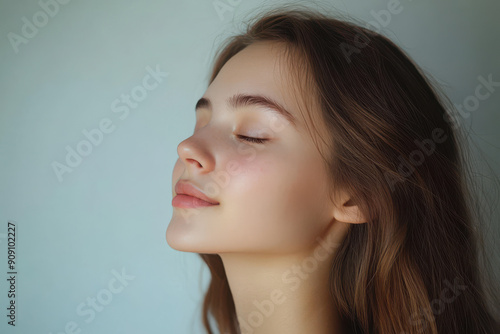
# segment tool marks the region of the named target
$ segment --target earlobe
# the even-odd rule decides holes
[[[353,224],[357,224],[366,223],[367,221],[366,217],[361,211],[358,205],[355,204],[349,197],[343,196],[341,201],[339,201],[337,206],[334,206],[334,210],[333,215],[336,220],[341,222]]]

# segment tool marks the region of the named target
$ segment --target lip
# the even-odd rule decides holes
[[[207,196],[193,185],[188,182],[180,180],[176,183],[175,187],[175,191],[176,195],[172,200],[172,206],[177,207],[186,208],[190,208],[206,206],[212,206],[219,205],[219,202]]]

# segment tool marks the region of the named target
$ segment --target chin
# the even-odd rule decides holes
[[[200,242],[189,237],[189,235],[180,233],[175,233],[171,224],[166,231],[166,241],[169,246],[173,249],[184,252],[199,253],[206,253],[204,248],[200,247]]]

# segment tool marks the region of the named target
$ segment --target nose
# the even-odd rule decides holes
[[[213,170],[215,162],[214,163],[214,158],[207,145],[206,146],[207,141],[193,135],[178,143],[177,150],[180,159],[186,167],[190,175],[197,174],[204,174],[208,173]]]

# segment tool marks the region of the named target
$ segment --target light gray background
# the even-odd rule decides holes
[[[177,156],[177,144],[192,133],[194,126],[194,103],[205,92],[212,55],[225,36],[240,31],[243,21],[268,1],[221,0],[232,8],[219,16],[213,1],[72,1],[59,7],[59,11],[15,52],[8,38],[9,33],[21,34],[24,16],[31,22],[42,6],[34,1],[2,1],[0,7],[0,307],[0,332],[5,333],[60,333],[69,321],[75,321],[83,333],[202,333],[200,315],[202,293],[208,281],[208,272],[195,254],[178,252],[168,247],[164,233],[171,216],[171,172]],[[392,16],[383,31],[405,50],[442,85],[454,104],[461,104],[474,93],[480,76],[500,81],[498,31],[499,1],[400,1],[401,12]],[[475,144],[496,173],[500,173],[499,91],[495,91],[463,122]],[[104,118],[109,118],[115,127],[72,172],[64,175],[60,183],[51,166],[54,161],[64,163],[67,144],[74,149],[85,138],[81,131],[96,128]],[[6,243],[7,223],[10,219],[17,222],[17,294],[17,327],[7,326]],[[112,102],[142,83],[148,66],[170,73],[124,120],[111,110]],[[105,297],[114,270],[136,277],[87,323],[76,311],[78,305],[100,294]],[[389,1],[316,1],[366,22],[376,21],[373,13],[388,9]],[[494,230],[488,235],[498,237],[498,216],[494,216]]]

